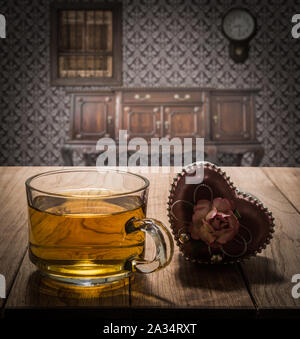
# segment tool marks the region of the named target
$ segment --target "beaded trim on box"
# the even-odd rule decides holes
[[[223,254],[232,259],[227,260],[226,263],[240,262],[253,256],[262,251],[270,241],[274,232],[274,218],[271,211],[263,205],[261,201],[250,194],[241,191],[236,188],[226,173],[214,164],[207,162],[197,162],[189,165],[174,177],[170,192],[168,199],[168,215],[173,235],[181,253],[185,259],[194,262],[212,264],[222,262],[224,258]],[[245,255],[247,252],[248,246],[252,241],[253,238],[250,230],[244,225],[240,223],[240,226],[248,235],[247,239],[239,233],[233,240],[243,245],[243,248],[241,252],[237,254],[228,253],[221,245],[220,249],[222,254],[213,254],[210,246],[203,243],[204,246],[207,246],[208,253],[210,254],[210,260],[205,260],[186,255],[184,252],[184,245],[192,239],[187,228],[191,221],[181,220],[179,219],[174,212],[175,205],[179,203],[184,203],[192,209],[196,203],[196,196],[199,189],[207,189],[210,193],[210,200],[213,201],[213,192],[210,186],[202,183],[196,186],[193,193],[193,203],[186,200],[177,199],[174,195],[179,180],[189,172],[196,168],[198,166],[202,166],[220,174],[235,194],[237,198],[242,198],[252,203],[263,211],[266,215],[269,221],[269,233],[264,244],[251,254]],[[176,230],[173,223],[174,220],[181,223],[182,227]]]

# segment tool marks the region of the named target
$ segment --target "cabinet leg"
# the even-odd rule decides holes
[[[237,166],[241,166],[242,164],[242,159],[244,154],[242,153],[238,154],[237,155]]]
[[[90,158],[89,154],[85,153],[83,155],[84,162],[86,167],[87,166],[91,166],[90,163]]]
[[[215,164],[217,163],[217,147],[215,146],[208,146],[206,147],[205,148],[205,153],[207,153],[208,157],[208,159],[204,159],[211,162]]]
[[[68,148],[64,148],[64,146],[61,150],[61,153],[63,160],[65,166],[73,166],[73,150],[72,150]]]
[[[261,162],[264,155],[264,148],[262,147],[257,148],[254,152],[253,151],[254,155],[252,163],[252,166],[259,166]]]
[[[96,161],[93,157],[93,153],[89,154],[91,153],[84,153],[83,156],[85,166],[96,166]]]

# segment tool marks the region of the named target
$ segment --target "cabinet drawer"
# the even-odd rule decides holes
[[[71,138],[77,140],[97,140],[102,137],[113,137],[114,132],[113,123],[113,107],[114,97],[109,95],[81,95],[73,94],[72,115]]]
[[[126,103],[137,103],[135,104],[141,103],[145,104],[147,103],[151,104],[162,103],[178,103],[178,104],[194,102],[201,102],[203,99],[203,93],[198,91],[194,91],[188,90],[184,91],[180,89],[181,90],[175,91],[138,91],[140,90],[129,92],[125,92],[123,95],[123,102]]]

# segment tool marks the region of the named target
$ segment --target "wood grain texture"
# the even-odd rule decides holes
[[[125,281],[124,287],[119,289],[102,292],[99,288],[89,289],[64,288],[59,285],[53,284],[51,281],[44,278],[38,273],[35,266],[30,262],[28,254],[27,252],[23,261],[6,304],[6,309],[19,308],[48,308],[71,307],[96,307],[100,308],[111,307],[129,307],[129,297],[128,289],[129,280]]]
[[[272,182],[285,196],[293,205],[300,213],[300,188],[299,190],[300,182],[300,168],[290,168],[282,167],[274,168],[270,167],[268,168],[263,168],[264,172]]]
[[[131,289],[131,303],[132,307],[185,308],[210,309],[244,309],[254,309],[254,307],[240,273],[235,265],[231,266],[220,266],[220,267],[195,264],[188,262],[176,251],[172,262],[169,267],[161,271],[145,276],[138,275]]]
[[[291,290],[294,285],[291,281],[292,276],[300,272],[300,215],[285,197],[269,179],[261,168],[225,168],[226,173],[230,176],[232,180],[240,189],[251,193],[261,200],[265,206],[271,210],[275,219],[275,230],[274,237],[271,242],[262,253],[241,265],[247,280],[249,283],[251,292],[260,311],[273,308],[278,310],[287,309],[296,309],[300,310],[300,299],[295,299],[292,297]],[[289,173],[290,169],[285,168],[285,173]],[[273,173],[277,173],[275,168]]]
[[[0,201],[1,205],[0,216],[0,273],[5,275],[7,282],[7,292],[6,309],[11,310],[18,308],[58,308],[71,307],[77,309],[88,307],[100,309],[120,307],[125,308],[157,308],[174,309],[178,308],[203,309],[253,309],[253,304],[238,266],[203,266],[186,262],[180,255],[177,248],[172,262],[166,269],[149,275],[136,274],[135,280],[122,289],[110,291],[100,294],[96,291],[92,296],[80,291],[80,297],[62,289],[55,289],[44,283],[26,254],[27,246],[27,221],[26,200],[24,184],[26,178],[36,173],[52,169],[39,167],[9,168],[4,166],[0,170]],[[274,309],[300,309],[300,299],[293,299],[291,293],[292,285],[291,281],[292,275],[299,273],[300,261],[300,215],[289,201],[298,206],[296,185],[300,189],[297,170],[287,168],[276,173],[277,169],[245,168],[223,168],[238,187],[255,195],[273,212],[275,219],[275,233],[270,245],[262,253],[241,265],[253,298],[259,310]],[[141,173],[151,181],[147,216],[157,218],[169,227],[166,209],[167,197],[173,173]],[[276,188],[266,173],[281,178],[285,172],[287,179],[277,180]]]
[[[2,167],[0,170],[0,187],[1,191],[0,198],[0,272],[6,278],[6,295],[8,295],[26,250],[28,241],[27,236],[28,232],[27,223],[27,207],[25,189],[25,179],[41,170],[41,168],[19,167]],[[0,299],[0,309],[4,304],[4,299]]]

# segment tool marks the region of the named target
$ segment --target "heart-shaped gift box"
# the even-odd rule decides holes
[[[226,173],[214,164],[207,162],[198,162],[188,166],[174,178],[170,192],[168,203],[168,211],[169,219],[177,245],[186,259],[193,262],[204,263],[229,263],[238,262],[257,254],[268,245],[274,231],[274,219],[271,212],[256,198],[250,194],[238,190],[230,180]],[[233,237],[229,241],[216,246],[209,243],[202,238],[195,237],[191,230],[194,220],[195,207],[199,201],[210,204],[210,211],[215,203],[215,198],[221,198],[223,201],[228,202],[232,205],[232,211],[220,213],[222,220],[222,214],[226,218],[230,213],[233,214],[231,218],[238,224]],[[203,179],[201,183],[187,183],[187,177],[191,177],[195,175],[195,170],[199,169],[203,165]],[[207,218],[200,222],[196,227],[202,228]],[[209,233],[212,226],[207,225]],[[210,215],[216,215],[216,213],[210,212]],[[223,231],[228,233],[229,230],[225,229]]]

